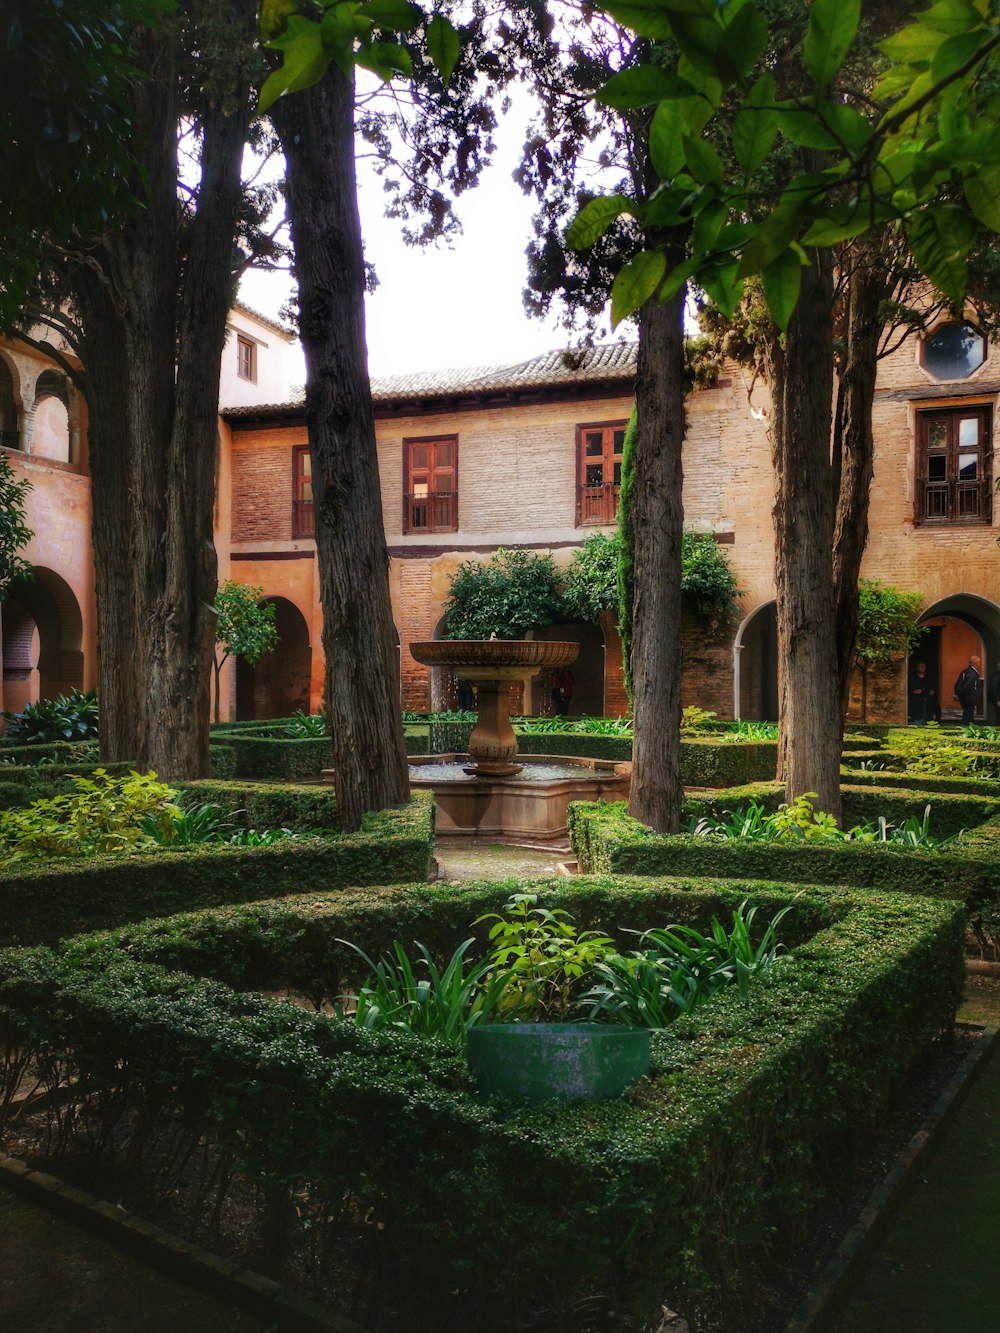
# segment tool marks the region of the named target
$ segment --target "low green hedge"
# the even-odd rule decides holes
[[[553,756],[586,757],[600,760],[620,762],[632,760],[632,742],[629,736],[605,736],[575,733],[547,733],[523,732],[515,728],[520,752],[526,754]]]
[[[218,805],[229,820],[245,828],[269,829],[285,827],[298,832],[319,832],[325,835],[338,831],[335,790],[331,784],[298,784],[254,783],[242,781],[217,781],[213,779],[174,784],[186,806],[206,804]]]
[[[127,776],[135,766],[130,763],[79,763],[73,764],[0,765],[0,810],[21,807],[39,799],[46,798],[74,790],[73,777],[91,778],[98,766],[112,776]]]
[[[90,857],[63,861],[13,862],[0,869],[0,940],[4,945],[49,943],[85,930],[104,929],[132,921],[226,903],[238,903],[291,894],[327,892],[349,886],[427,879],[433,848],[434,803],[420,794],[407,807],[368,814],[359,833],[280,842],[269,847],[249,848],[204,845],[187,850]],[[266,788],[255,807],[244,787],[243,809],[252,808],[262,815],[269,808]],[[221,794],[224,784],[196,784],[207,799]]]
[[[1000,782],[980,777],[948,777],[931,774],[915,774],[882,770],[862,770],[856,767],[845,766],[842,770],[842,779],[853,787],[904,788],[915,793],[926,793],[929,800],[941,793],[1000,796]]]
[[[449,1328],[573,1327],[581,1309],[651,1319],[665,1299],[679,1309],[721,1286],[738,1302],[753,1297],[756,1264],[847,1162],[927,1045],[953,1018],[962,978],[962,914],[954,904],[899,896],[813,892],[805,896],[827,922],[742,1003],[729,992],[653,1039],[653,1075],[624,1098],[607,1102],[526,1107],[472,1099],[461,1059],[431,1042],[358,1028],[79,942],[62,954],[44,950],[0,952],[0,1039],[19,1050],[45,1085],[53,1073],[96,1091],[85,1116],[68,1098],[53,1100],[54,1142],[71,1151],[84,1136],[91,1161],[114,1148],[108,1128],[132,1105],[143,1111],[131,1155],[162,1164],[167,1133],[172,1161],[207,1142],[234,1168],[252,1232],[308,1269],[324,1254],[337,1256],[337,1296],[352,1290],[363,1307],[349,1312],[386,1327]],[[730,909],[735,893],[663,887],[660,904],[666,916],[707,917]],[[649,890],[607,885],[612,920]],[[573,911],[592,888],[567,886],[549,900]],[[768,887],[769,901],[794,902],[797,891]],[[200,1201],[203,1216],[221,1201],[211,1188]],[[342,1266],[352,1260],[363,1270],[344,1282]],[[27,1071],[9,1066],[3,1076],[10,1085]]]
[[[253,737],[230,733],[226,738],[225,745],[233,750],[235,757],[235,776],[239,778],[292,780],[297,779],[318,780],[323,770],[331,767],[333,761],[332,744],[328,737],[302,738]]]
[[[715,788],[739,786],[747,783],[774,779],[777,760],[777,741],[758,741],[720,742],[700,739],[681,740],[681,774],[684,785]]]
[[[654,877],[682,875],[833,885],[859,890],[876,889],[924,895],[940,895],[960,900],[966,905],[970,930],[984,954],[1000,956],[1000,818],[983,822],[962,842],[941,851],[915,851],[857,843],[831,844],[790,841],[755,841],[686,835],[660,836],[627,815],[625,804],[575,803],[569,810],[569,834],[581,870],[588,873],[643,875]]]
[[[27,766],[40,764],[65,763],[98,762],[98,749],[97,742],[80,742],[22,743],[0,740],[0,755],[3,761],[0,768],[15,765]]]

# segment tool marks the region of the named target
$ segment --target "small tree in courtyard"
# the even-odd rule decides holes
[[[12,583],[18,579],[33,577],[33,565],[20,554],[34,534],[25,522],[26,512],[25,499],[32,486],[28,479],[17,480],[8,459],[0,454],[0,601],[4,600]]]
[[[444,603],[447,619],[447,637],[451,639],[519,639],[530,631],[542,629],[562,617],[565,609],[557,572],[551,556],[526,551],[501,548],[485,563],[466,561],[460,564],[452,578],[449,594]]]
[[[859,619],[855,650],[855,660],[861,674],[862,685],[861,720],[867,721],[868,672],[873,665],[883,665],[911,652],[917,641],[927,631],[915,622],[922,600],[920,594],[901,591],[877,581],[861,580],[859,584]]]
[[[273,651],[279,641],[275,623],[275,608],[273,603],[260,603],[264,589],[227,580],[219,586],[214,606],[217,616],[215,635],[216,649],[214,659],[215,702],[214,721],[220,721],[220,685],[222,668],[230,656],[240,657],[253,666],[266,653]]]

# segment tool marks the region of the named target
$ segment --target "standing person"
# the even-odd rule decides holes
[[[573,693],[573,680],[572,673],[566,668],[554,668],[551,674],[551,694],[554,713],[558,716],[565,716],[569,711]]]
[[[1000,727],[1000,665],[990,676],[988,686],[988,699],[992,709],[993,725]]]
[[[933,719],[937,693],[933,680],[928,671],[926,662],[922,659],[918,659],[911,668],[908,691],[909,697],[909,719],[912,724],[920,726]]]
[[[982,679],[982,662],[980,656],[973,654],[969,660],[969,664],[957,677],[954,687],[954,697],[962,705],[963,711],[962,721],[964,726],[973,723],[980,683]]]

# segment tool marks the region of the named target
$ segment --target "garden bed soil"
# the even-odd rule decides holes
[[[853,1165],[824,1183],[823,1195],[799,1223],[793,1244],[777,1246],[754,1267],[741,1298],[724,1309],[718,1299],[708,1300],[687,1312],[692,1333],[717,1333],[738,1328],[739,1333],[773,1333],[787,1323],[878,1185],[928,1114],[982,1032],[978,1027],[959,1025],[953,1038],[938,1043],[918,1066],[889,1115],[880,1134],[860,1151]],[[246,1186],[232,1188],[218,1214],[207,1207],[193,1169],[180,1179],[174,1178],[170,1144],[165,1144],[162,1157],[145,1176],[127,1175],[105,1159],[98,1163],[80,1156],[48,1158],[43,1151],[46,1117],[43,1109],[15,1125],[3,1149],[96,1194],[225,1256],[277,1277],[277,1266],[269,1262],[265,1244],[249,1225],[253,1210]],[[406,1320],[406,1310],[388,1309],[366,1281],[361,1260],[369,1245],[378,1245],[378,1236],[365,1234],[364,1219],[357,1219],[357,1244],[336,1244],[323,1254],[321,1266],[301,1255],[288,1256],[280,1275],[285,1282],[380,1333],[397,1328]],[[639,1325],[609,1311],[574,1315],[573,1333],[640,1333]],[[1000,983],[977,977],[972,1009],[990,1022],[1000,1007]],[[441,1311],[436,1333],[464,1327],[461,1292],[455,1291],[455,1308]],[[192,1154],[191,1167],[200,1166],[199,1178],[221,1166],[201,1149]],[[552,1312],[542,1312],[537,1320],[519,1327],[552,1333]],[[124,1147],[130,1126],[119,1124]],[[45,1291],[45,1279],[39,1273],[39,1295]]]

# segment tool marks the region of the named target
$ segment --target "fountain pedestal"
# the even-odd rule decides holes
[[[518,679],[528,680],[541,669],[566,666],[575,660],[579,651],[578,643],[525,640],[437,640],[412,643],[409,648],[416,661],[426,665],[448,667],[478,687],[478,717],[469,742],[469,754],[474,762],[464,770],[476,778],[492,778],[517,775],[522,767],[514,762],[518,749],[517,740],[509,719],[510,687]]]

